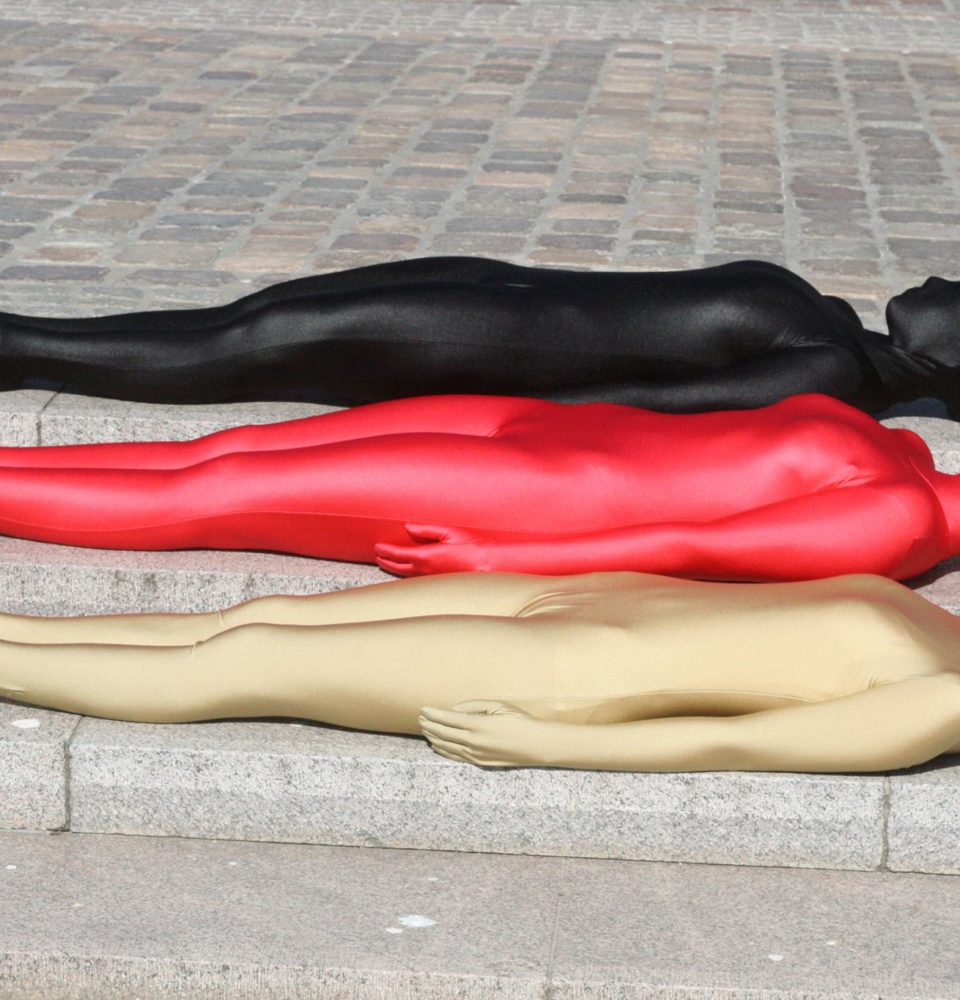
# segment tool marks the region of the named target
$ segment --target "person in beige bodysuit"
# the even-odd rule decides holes
[[[437,752],[449,758],[490,766],[542,766],[664,771],[710,770],[869,771],[903,768],[960,748],[960,621],[898,584],[878,577],[850,576],[798,583],[729,585],[624,572],[562,577],[458,574],[394,582],[312,597],[261,598],[220,613],[47,619],[0,616],[0,695],[32,704],[111,718],[162,723],[218,718],[293,716],[354,728],[425,735]]]

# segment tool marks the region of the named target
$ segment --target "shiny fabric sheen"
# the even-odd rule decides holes
[[[271,550],[379,564],[399,576],[480,569],[558,574],[629,569],[711,579],[788,580],[866,571],[901,578],[917,574],[956,550],[956,478],[935,472],[929,450],[915,434],[888,429],[851,407],[825,396],[800,396],[757,410],[671,416],[613,404],[569,404],[496,396],[445,396],[398,400],[277,424],[235,428],[192,441],[0,449],[0,532],[24,538],[94,547],[141,549],[210,548]]]
[[[796,393],[823,392],[873,411],[901,399],[939,393],[928,362],[906,355],[890,338],[864,330],[853,309],[844,301],[824,295],[789,270],[763,261],[741,261],[697,270],[637,273],[579,272],[518,266],[479,258],[439,257],[381,264],[277,284],[227,305],[206,309],[156,311],[84,319],[42,318],[0,312],[0,385],[15,389],[28,379],[86,394],[155,402],[194,403],[247,399],[310,399],[334,405],[354,405],[414,395],[461,393],[520,395],[564,401],[608,401],[676,413],[763,406]]]
[[[343,726],[425,735],[445,757],[488,765],[536,765],[631,770],[713,770],[876,771],[913,765],[960,748],[960,679],[956,664],[960,622],[901,586],[877,577],[844,577],[798,584],[729,586],[623,573],[556,578],[497,574],[460,574],[403,581],[306,598],[272,597],[206,615],[130,615],[58,620],[0,616],[0,693],[23,702],[113,718],[162,723],[226,717],[298,716]]]

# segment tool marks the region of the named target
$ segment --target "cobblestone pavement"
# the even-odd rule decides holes
[[[886,296],[931,273],[960,278],[960,4],[955,0],[730,0],[653,3],[413,0],[231,0],[229,25],[213,0],[3,0],[0,21],[0,307],[18,311],[68,314],[219,302],[281,278],[414,255],[466,253],[548,265],[632,269],[684,267],[753,255],[788,263],[823,289],[853,300],[868,323],[880,329]]]

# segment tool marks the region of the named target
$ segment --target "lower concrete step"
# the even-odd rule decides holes
[[[946,876],[737,868],[643,863],[82,835],[0,834],[0,995],[7,1000],[42,997],[46,1000],[161,1000],[169,997],[241,1000],[324,998],[368,1000],[794,1000],[941,1000],[959,996],[960,880]]]

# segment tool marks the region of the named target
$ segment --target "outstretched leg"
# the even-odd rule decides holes
[[[0,641],[0,695],[35,705],[131,721],[174,722],[230,717],[295,716],[349,727],[418,734],[417,715],[425,703],[449,707],[469,698],[548,699],[554,694],[556,643],[550,633],[528,619],[443,615],[323,626],[248,624],[222,630],[203,640],[172,646],[158,643],[152,628],[139,633],[136,619],[98,619],[101,639],[89,633],[81,645],[49,645]],[[111,632],[118,625],[125,642],[113,643]]]
[[[314,446],[387,435],[442,430],[448,434],[486,437],[495,433],[508,421],[551,405],[521,398],[485,396],[439,396],[401,399],[277,423],[238,426],[183,442],[125,442],[33,447],[0,447],[0,468],[77,469],[177,469],[226,455],[242,452],[267,452]]]
[[[451,433],[406,433],[359,438],[306,447],[229,453],[181,467],[147,468],[0,468],[0,533],[42,541],[106,548],[157,549],[199,548],[258,549],[361,562],[373,561],[375,543],[408,541],[404,524],[410,522],[503,528],[503,511],[507,511],[516,531],[537,530],[555,498],[556,474],[528,460],[523,447],[497,438]]]
[[[524,267],[476,258],[424,258],[290,281],[213,309],[150,312],[76,320],[42,319],[0,313],[0,384],[14,388],[25,377],[45,378],[80,392],[159,402],[204,402],[233,399],[308,398],[340,406],[422,394],[486,392],[552,398],[616,401],[682,412],[715,408],[717,389],[697,384],[726,368],[800,343],[835,348],[827,360],[828,380],[803,386],[833,390],[834,369],[868,364],[846,327],[860,327],[853,311],[839,308],[796,275],[774,265],[749,260],[691,271],[635,273],[583,272]],[[794,385],[778,391],[778,371],[752,374],[761,383],[732,396],[720,392],[720,401],[755,406],[797,390]],[[807,368],[810,359],[788,357],[786,370]]]
[[[195,403],[247,398],[311,398],[326,402],[356,403],[385,397],[363,392],[364,376],[356,368],[370,367],[371,340],[380,345],[376,364],[390,364],[390,343],[423,343],[423,312],[430,309],[430,298],[456,288],[482,296],[485,288],[528,282],[527,268],[479,258],[441,257],[381,264],[280,283],[223,306],[202,309],[162,310],[78,319],[35,317],[0,312],[0,387],[16,388],[27,378],[44,379],[83,393],[144,401]],[[347,387],[359,379],[359,395]],[[430,390],[411,386],[409,395]]]
[[[532,602],[552,593],[571,589],[572,579],[501,573],[480,574],[464,573],[387,582],[320,594],[301,596],[282,595],[261,597],[221,610],[205,613],[168,613],[65,617],[44,617],[0,614],[0,643],[43,645],[96,644],[114,646],[176,646],[205,641],[220,633],[243,625],[260,624],[283,626],[322,626],[445,615],[513,617]],[[602,586],[603,577],[590,577],[590,586]]]

